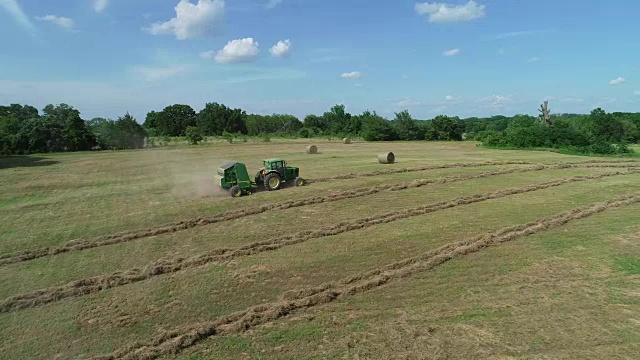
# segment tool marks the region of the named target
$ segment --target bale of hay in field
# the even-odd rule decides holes
[[[351,139],[347,137],[348,138],[344,138],[343,141],[344,144],[351,144]]]
[[[309,154],[316,154],[318,153],[318,149],[317,146],[313,145],[309,145],[308,147],[307,145],[306,152]]]
[[[378,155],[378,159],[379,163],[384,164],[391,164],[395,162],[395,156],[393,152],[386,152],[388,153],[383,153]]]

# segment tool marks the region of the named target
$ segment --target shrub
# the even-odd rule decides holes
[[[188,140],[191,144],[196,145],[204,139],[203,136],[202,132],[200,128],[195,126],[188,126],[185,131],[185,135]]]
[[[226,131],[223,131],[222,136],[225,140],[231,144],[234,142],[234,138],[233,134],[230,133]]]

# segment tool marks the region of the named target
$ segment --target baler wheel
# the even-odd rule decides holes
[[[232,197],[239,197],[242,195],[242,191],[240,187],[236,185],[234,186],[232,186],[229,191]]]

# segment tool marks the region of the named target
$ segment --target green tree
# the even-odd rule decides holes
[[[359,115],[362,125],[361,136],[366,141],[391,141],[397,139],[397,135],[391,123],[384,118],[376,114],[375,112],[366,111]]]
[[[322,117],[326,122],[328,129],[332,134],[341,135],[347,135],[354,131],[359,132],[360,129],[358,128],[357,123],[352,121],[352,115],[345,110],[345,105],[341,104],[333,106],[329,111],[324,113]]]
[[[274,114],[270,116],[272,122],[273,122],[275,133],[292,134],[298,132],[302,128],[303,124],[296,116],[288,114]]]
[[[17,144],[18,138],[18,134],[20,131],[23,122],[17,119],[13,116],[0,116],[0,154],[8,155],[15,153],[18,149]]]
[[[71,151],[90,150],[95,144],[95,137],[88,129],[85,122],[81,117],[79,111],[66,104],[60,104],[56,106],[49,104],[43,110],[44,116],[50,120],[50,123],[54,123],[62,127],[62,134],[65,141],[65,150]]]
[[[222,104],[217,103],[207,103],[203,109],[198,114],[196,124],[203,132],[206,135],[213,135],[220,136],[223,132],[236,133],[241,133],[246,134],[247,130],[245,122],[246,112],[240,109],[232,109]]]
[[[17,136],[17,142],[16,147],[23,153],[37,153],[58,152],[67,150],[66,141],[64,133],[64,126],[58,122],[53,117],[47,116],[42,117],[32,118],[24,122]]]
[[[504,132],[506,141],[511,146],[521,148],[546,147],[552,147],[553,145],[550,140],[549,132],[549,128],[543,123],[534,119],[522,118],[511,123]]]
[[[86,122],[88,128],[94,135],[96,139],[96,143],[100,149],[111,149],[113,148],[115,133],[115,125],[113,121],[102,118],[94,118]]]
[[[144,147],[144,142],[148,132],[128,113],[114,121],[101,118],[95,118],[87,122],[88,127],[92,132],[96,138],[98,144],[101,149],[139,149]]]
[[[304,138],[310,138],[314,136],[315,134],[315,133],[314,129],[304,127],[300,129],[298,133],[298,136]]]
[[[554,148],[577,147],[586,147],[590,145],[590,141],[588,133],[582,131],[578,128],[574,126],[570,122],[565,119],[560,118],[553,121],[549,130],[549,142]]]
[[[30,119],[39,117],[39,111],[34,107],[29,105],[11,104],[8,106],[0,106],[0,118],[5,117],[12,117],[19,121],[25,121]]]
[[[453,140],[458,141],[462,140],[462,136],[464,129],[458,118],[442,115],[438,115],[431,121],[430,126],[428,138],[431,140],[443,140],[448,141]]]
[[[289,134],[293,134],[299,131],[303,125],[298,118],[292,115],[284,114],[263,115],[251,114],[246,116],[246,120],[245,120],[247,132],[248,134],[253,136],[263,134],[271,134],[276,133]]]
[[[148,113],[145,122],[145,126],[149,128],[156,128],[158,135],[182,136],[188,126],[196,126],[196,114],[192,107],[188,105],[179,104],[175,104],[165,107],[160,113],[152,112]]]
[[[420,140],[424,139],[424,135],[419,126],[416,120],[412,118],[408,110],[404,110],[398,113],[395,113],[395,117],[393,121],[397,134],[400,140]]]
[[[147,134],[143,127],[128,113],[123,116],[118,118],[114,123],[114,127],[116,134],[114,143],[115,149],[140,149],[144,147],[144,142]]]
[[[304,128],[312,129],[315,134],[319,134],[329,132],[329,124],[326,118],[312,114],[309,114],[304,118],[303,123]]]
[[[623,124],[617,119],[600,108],[596,108],[590,112],[589,119],[592,124],[592,129],[593,135],[607,142],[620,142],[623,140],[624,130]]]
[[[157,129],[160,123],[159,119],[162,115],[161,116],[161,112],[151,111],[147,113],[143,126],[147,129]]]
[[[246,125],[248,135],[255,136],[261,134],[270,133],[274,132],[273,128],[274,128],[270,117],[262,115],[256,114],[248,114],[245,120],[245,127]]]

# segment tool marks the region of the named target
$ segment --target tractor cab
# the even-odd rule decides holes
[[[271,158],[263,160],[263,167],[258,172],[255,177],[255,184],[263,184],[266,189],[270,191],[279,189],[282,183],[292,182],[292,180],[297,187],[303,184],[303,180],[299,176],[299,167],[287,166],[286,161],[280,158]]]
[[[272,158],[274,159],[267,159],[263,160],[263,166],[262,170],[264,170],[264,172],[269,172],[274,171],[278,173],[282,179],[286,179],[286,162],[282,159]]]

